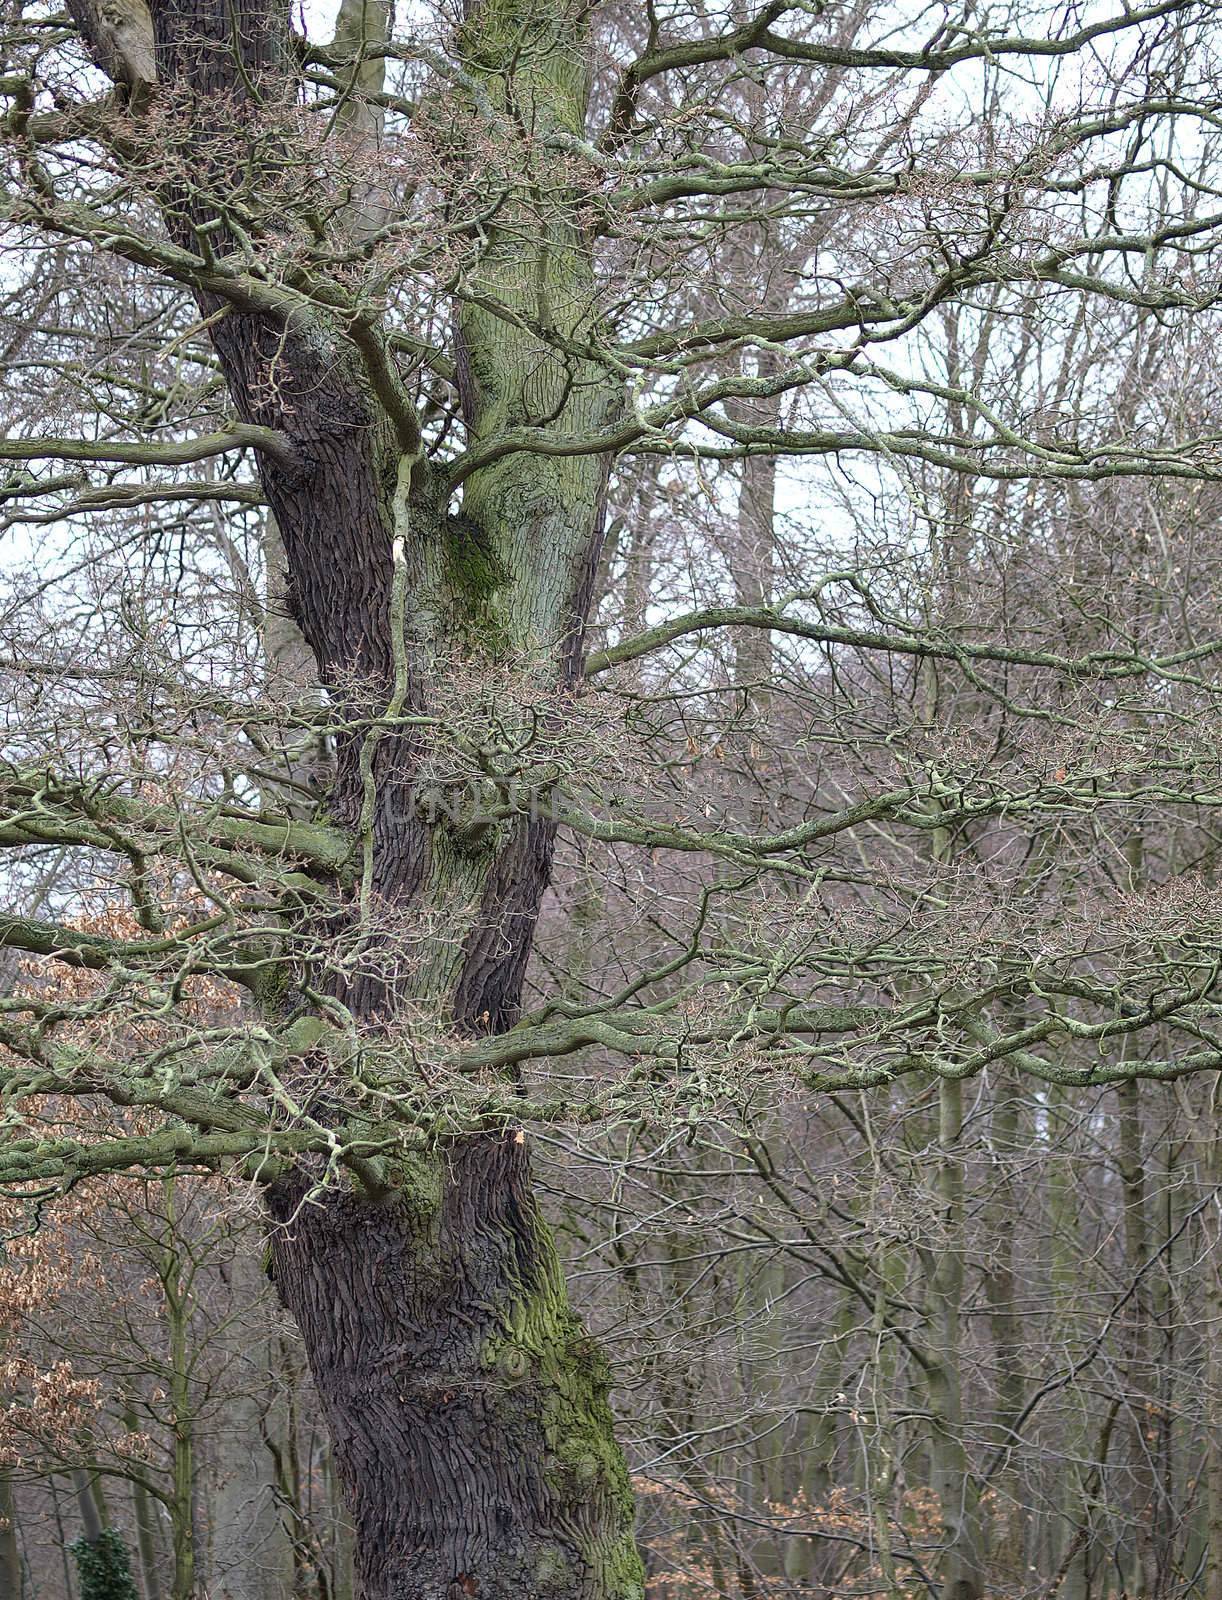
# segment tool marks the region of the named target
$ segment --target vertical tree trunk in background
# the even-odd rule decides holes
[[[275,1455],[272,1448],[284,1430],[284,1416],[275,1356],[275,1339],[268,1304],[269,1288],[249,1232],[237,1234],[233,1242],[233,1255],[223,1268],[228,1300],[221,1339],[225,1357],[226,1404],[216,1423],[210,1461],[215,1480],[211,1503],[210,1592],[219,1600],[289,1600],[293,1590],[293,1552],[279,1498]]]
[[[1157,1435],[1153,1405],[1153,1368],[1149,1346],[1151,1305],[1150,1286],[1145,1269],[1149,1258],[1149,1232],[1139,1084],[1131,1079],[1118,1087],[1118,1163],[1123,1195],[1126,1275],[1136,1286],[1124,1309],[1124,1358],[1131,1492],[1130,1574],[1134,1592],[1152,1596],[1156,1583],[1155,1537],[1154,1520],[1157,1514],[1157,1485],[1153,1453]]]
[[[861,1302],[846,1288],[840,1298],[839,1309],[820,1351],[813,1384],[801,1420],[800,1442],[795,1449],[797,1480],[791,1498],[797,1498],[804,1508],[804,1520],[810,1520],[811,1510],[822,1504],[832,1486],[837,1442],[835,1399],[843,1380],[845,1353],[857,1325]],[[790,1584],[812,1586],[830,1565],[828,1558],[836,1549],[816,1537],[787,1539],[784,1552],[784,1574]]]
[[[731,566],[737,605],[756,609],[771,598],[776,556],[775,503],[778,463],[774,454],[749,455],[742,466]],[[755,713],[747,722],[766,721],[768,712],[767,686],[772,677],[773,635],[765,628],[742,628],[735,633],[735,682],[741,693],[744,706]],[[780,423],[780,398],[771,397],[755,402],[748,416],[753,427],[777,428]],[[776,374],[779,364],[774,354],[760,353],[757,376],[765,379]]]
[[[1073,1169],[1069,1166],[1068,1139],[1062,1119],[1072,1115],[1073,1104],[1069,1090],[1055,1084],[1049,1098],[1049,1149],[1046,1156],[1050,1242],[1050,1341],[1056,1354],[1057,1369],[1063,1372],[1070,1368],[1079,1352],[1080,1284],[1081,1250]],[[1060,1458],[1055,1464],[1055,1484],[1051,1498],[1059,1516],[1052,1523],[1048,1566],[1054,1572],[1066,1568],[1060,1591],[1065,1600],[1083,1600],[1088,1588],[1090,1511],[1084,1480],[1090,1449],[1084,1398],[1076,1385],[1070,1384],[1066,1393],[1066,1410],[1060,1438]]]
[[[196,1530],[195,1526],[196,1448],[190,1345],[191,1293],[183,1273],[183,1259],[176,1230],[176,1201],[173,1177],[163,1180],[166,1214],[164,1245],[157,1266],[166,1320],[169,1416],[172,1439],[172,1457],[170,1503],[173,1549],[172,1600],[193,1600],[196,1581]]]
[[[745,1338],[738,1364],[744,1414],[758,1413],[765,1395],[777,1393],[778,1410],[770,1424],[760,1421],[761,1444],[741,1453],[735,1468],[740,1503],[750,1515],[766,1519],[770,1507],[785,1503],[785,1487],[774,1463],[761,1457],[761,1448],[776,1456],[783,1396],[776,1391],[784,1379],[783,1367],[756,1348],[770,1320],[771,1308],[785,1299],[787,1259],[777,1256],[762,1265],[746,1258],[740,1263],[736,1318]],[[766,769],[761,771],[763,751],[771,745],[769,684],[773,674],[773,638],[767,629],[742,628],[734,636],[733,681],[744,724],[731,744],[737,748],[736,785],[741,807],[731,818],[731,826],[750,831],[765,828],[771,802]],[[771,598],[776,540],[775,526],[776,456],[755,454],[743,461],[729,562],[736,604],[756,609]],[[745,1597],[760,1592],[756,1566],[766,1593],[785,1577],[794,1545],[809,1557],[810,1541],[791,1539],[760,1543],[753,1566],[739,1553],[739,1587]],[[754,403],[748,417],[754,426],[776,427],[780,419],[780,400],[772,396]],[[770,353],[759,353],[756,374],[764,379],[777,371],[777,359]]]
[[[1021,1154],[1018,1081],[1002,1068],[998,1074],[990,1123],[993,1169],[989,1198],[990,1262],[985,1281],[992,1341],[996,1398],[994,1410],[995,1449],[1015,1452],[1019,1443],[1016,1433],[1024,1402],[1024,1329],[1016,1301],[1016,1265],[1018,1201],[1012,1166]],[[1027,1564],[1026,1549],[1027,1511],[1012,1473],[1003,1471],[995,1481],[1003,1497],[1006,1530],[1003,1549],[994,1551],[994,1562],[1004,1562],[1005,1576],[1017,1582]]]
[[[937,1185],[938,1223],[932,1248],[920,1252],[925,1268],[928,1327],[924,1373],[931,1417],[930,1482],[940,1505],[944,1550],[940,1567],[943,1600],[978,1600],[983,1593],[985,1552],[978,1494],[965,1445],[962,1389],[964,1269],[963,1085],[960,1078],[938,1078]],[[939,710],[939,685],[936,663],[930,658],[921,662],[918,689],[921,720],[931,730],[936,727]],[[931,829],[931,853],[936,862],[950,863],[953,852],[950,830],[939,824]],[[949,535],[942,555],[952,573],[966,513],[948,515]],[[941,816],[941,804],[935,798],[928,807],[935,817]]]
[[[753,1418],[751,1447],[739,1449],[725,1468],[716,1463],[716,1477],[736,1481],[738,1501],[749,1516],[761,1519],[784,1514],[787,1497],[782,1443],[789,1374],[785,1371],[784,1352],[777,1344],[775,1306],[784,1302],[788,1288],[787,1258],[777,1250],[763,1258],[745,1253],[729,1265],[733,1287],[733,1317],[738,1330],[736,1372],[740,1414]],[[740,1588],[745,1598],[761,1591],[770,1593],[785,1577],[785,1549],[791,1540],[760,1541],[749,1526],[736,1529]],[[743,1545],[756,1546],[749,1554]]]
[[[15,1500],[11,1473],[0,1469],[0,1595],[7,1600],[21,1600],[23,1589]]]
[[[137,1480],[133,1485],[133,1512],[136,1528],[137,1548],[143,1592],[146,1600],[162,1600],[161,1567],[157,1551],[156,1528],[154,1505],[143,1485]]]
[[[65,1597],[71,1597],[74,1593],[74,1588],[69,1548],[71,1541],[67,1534],[60,1502],[60,1493],[56,1478],[53,1476],[48,1479],[47,1487],[52,1509],[52,1516],[56,1533],[56,1544],[60,1553]]]
[[[945,1548],[940,1567],[941,1591],[946,1600],[978,1600],[984,1591],[982,1536],[977,1492],[964,1443],[964,1418],[962,1393],[964,1264],[963,1259],[963,1177],[960,1144],[963,1129],[962,1082],[956,1078],[939,1079],[939,1235],[927,1292],[929,1319],[927,1386],[931,1416],[931,1484],[940,1502]]]
[[[1151,1250],[1140,1083],[1132,1078],[1118,1085],[1117,1165],[1122,1189],[1126,1275],[1133,1287],[1123,1309],[1124,1363],[1131,1485],[1131,1579],[1135,1592],[1153,1596],[1157,1581],[1155,1521],[1158,1491],[1155,1452],[1160,1440],[1154,1405],[1156,1391],[1151,1350],[1152,1287],[1147,1269]],[[1145,878],[1143,833],[1137,829],[1126,839],[1124,847],[1130,888],[1140,890]]]
[[[1158,1266],[1152,1298],[1154,1349],[1155,1442],[1153,1451],[1157,1500],[1153,1516],[1153,1562],[1156,1592],[1165,1595],[1174,1583],[1180,1530],[1176,1508],[1183,1503],[1178,1486],[1184,1463],[1182,1422],[1177,1386],[1182,1364],[1179,1336],[1181,1330],[1176,1303],[1175,1280],[1180,1271],[1179,1246],[1187,1211],[1184,1186],[1176,1181],[1178,1161],[1184,1146],[1177,1140],[1164,1145],[1165,1164],[1158,1179],[1158,1198],[1155,1206]],[[1200,1464],[1194,1461],[1186,1470],[1195,1476]]]
[[[1221,1076],[1213,1081],[1201,1132],[1204,1185],[1203,1239],[1206,1253],[1203,1265],[1205,1294],[1202,1336],[1205,1346],[1206,1422],[1204,1600],[1222,1600],[1222,1134],[1219,1130]]]
[[[324,1475],[328,1501],[332,1519],[331,1555],[332,1588],[333,1600],[354,1600],[355,1552],[352,1524],[346,1510],[335,1474],[333,1448],[327,1448]]]
[[[71,1475],[81,1521],[82,1535],[87,1543],[96,1545],[107,1522],[95,1491],[96,1479],[83,1469],[75,1469]]]
[[[131,1484],[137,1547],[144,1600],[162,1600],[161,1564],[158,1552],[156,1512],[144,1480],[137,1474]],[[129,1397],[125,1404],[123,1420],[128,1432],[134,1435],[141,1431],[133,1400]]]
[[[868,1351],[864,1368],[869,1374],[872,1429],[863,1435],[857,1468],[865,1499],[887,1600],[901,1600],[902,1596],[892,1546],[893,1503],[898,1462],[897,1435],[892,1403],[896,1377],[896,1341],[888,1336],[887,1322],[900,1259],[897,1251],[885,1251],[878,1265]]]

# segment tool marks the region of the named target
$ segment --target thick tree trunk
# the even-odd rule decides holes
[[[606,466],[596,455],[535,455],[496,446],[544,419],[564,435],[600,430],[622,401],[603,370],[529,331],[540,321],[580,347],[597,308],[590,258],[567,190],[550,186],[541,206],[528,149],[514,155],[513,140],[581,135],[587,94],[583,10],[562,0],[484,0],[468,7],[454,40],[468,77],[449,148],[458,187],[502,190],[454,309],[458,386],[468,447],[493,449],[463,483],[461,513],[453,511],[452,486],[423,457],[420,431],[383,332],[363,315],[223,305],[206,284],[196,294],[236,408],[243,418],[275,430],[285,444],[261,457],[261,482],[284,544],[286,604],[313,654],[337,718],[330,820],[351,830],[361,892],[317,928],[316,960],[302,962],[303,989],[328,991],[360,1028],[383,1039],[405,1001],[468,1035],[512,1026],[551,860],[554,826],[528,814],[460,826],[415,804],[427,753],[421,728],[392,725],[401,712],[454,716],[438,689],[459,657],[569,693],[580,675],[584,624],[599,549]],[[604,1362],[571,1313],[552,1243],[530,1192],[522,1135],[498,1131],[444,1144],[425,1177],[418,1166],[390,1199],[372,1199],[334,1179],[320,1190],[309,1171],[282,1178],[269,1191],[275,1283],[298,1322],[331,1430],[338,1472],[354,1518],[363,1600],[638,1599],[644,1593],[626,1469],[613,1437]],[[204,225],[213,251],[224,250],[229,222],[225,130],[244,109],[265,119],[290,102],[286,12],[263,0],[235,9],[216,0],[153,0],[159,79],[181,94],[197,182],[162,197],[170,231],[190,251]],[[272,1015],[306,1001],[283,972],[262,998]],[[368,226],[370,194],[345,197],[358,234]],[[477,106],[490,122],[489,141],[470,137]],[[394,926],[437,929],[397,946]],[[280,134],[291,154],[293,117]]]
[[[301,1327],[334,1444],[336,1462],[359,1532],[357,1568],[363,1600],[527,1600],[640,1600],[644,1585],[634,1541],[631,1488],[613,1433],[605,1361],[569,1308],[554,1245],[530,1191],[526,1147],[519,1134],[468,1138],[446,1147],[429,1177],[380,1206],[340,1192],[307,1199],[301,1181],[286,1181],[273,1188],[274,1279]]]

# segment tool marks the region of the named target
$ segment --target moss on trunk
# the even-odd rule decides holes
[[[464,1138],[438,1153],[439,1204],[422,1214],[398,1199],[377,1204],[334,1190],[307,1201],[301,1180],[286,1180],[273,1191],[275,1282],[303,1330],[310,1363],[334,1441],[336,1465],[359,1531],[358,1573],[366,1600],[452,1600],[474,1594],[485,1600],[642,1600],[645,1585],[634,1540],[632,1490],[614,1434],[606,1362],[571,1310],[549,1230],[530,1192],[527,1150],[518,1135]]]

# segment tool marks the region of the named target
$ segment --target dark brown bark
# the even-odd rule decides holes
[[[432,1174],[415,1173],[411,1189],[376,1208],[352,1196],[329,1195],[319,1204],[304,1198],[304,1180],[283,1181],[272,1189],[275,1283],[302,1330],[332,1436],[340,1477],[360,1533],[358,1574],[366,1600],[511,1600],[538,1597],[640,1597],[643,1588],[631,1533],[631,1492],[621,1456],[613,1444],[605,1362],[568,1307],[556,1254],[530,1190],[526,1148],[519,1135],[461,1141],[446,1148]]]
[[[337,736],[331,820],[355,829],[368,795],[361,750],[373,748],[371,840],[364,840],[378,904],[449,918],[425,980],[405,960],[371,961],[354,975],[327,960],[328,945],[354,929],[355,905],[317,929],[321,971],[310,973],[367,1028],[380,1029],[403,997],[445,1008],[463,1032],[493,1032],[514,1022],[540,904],[550,874],[554,824],[528,815],[470,832],[414,803],[421,734],[384,727],[370,747],[367,723],[396,699],[396,659],[407,662],[406,709],[428,710],[439,665],[456,649],[514,657],[538,644],[564,690],[575,682],[601,524],[603,469],[598,463],[504,462],[467,483],[461,517],[450,514],[395,405],[393,360],[338,314],[228,307],[198,295],[238,415],[278,432],[285,446],[259,463],[264,488],[283,540],[290,607],[337,713],[359,725]],[[641,1599],[643,1587],[627,1472],[613,1435],[605,1363],[569,1308],[555,1249],[530,1190],[524,1136],[500,1130],[449,1143],[431,1160],[405,1161],[382,1199],[299,1170],[269,1189],[275,1285],[301,1329],[358,1536],[357,1566],[364,1600]],[[155,0],[158,82],[185,106],[184,139],[199,145],[198,179],[161,196],[169,228],[186,248],[198,249],[201,220],[218,252],[228,234],[223,154],[244,104],[267,124],[293,98],[284,69],[285,12],[255,0]],[[535,351],[485,347],[508,337],[499,318],[475,319],[467,341],[484,339],[468,377],[469,436],[519,420],[512,388],[538,382]],[[407,619],[401,649],[392,632],[396,539],[403,549]],[[605,406],[606,397],[578,384],[574,404]]]

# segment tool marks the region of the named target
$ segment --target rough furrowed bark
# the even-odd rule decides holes
[[[432,711],[449,662],[460,656],[511,674],[522,667],[562,694],[576,685],[601,526],[606,464],[594,456],[547,458],[494,451],[498,435],[545,422],[562,433],[589,434],[619,401],[604,374],[529,333],[526,319],[543,318],[571,339],[587,327],[594,300],[589,259],[559,192],[531,215],[533,185],[508,163],[504,232],[493,230],[456,306],[459,385],[469,448],[494,450],[467,478],[457,514],[444,475],[421,458],[386,349],[370,351],[382,335],[316,307],[303,314],[231,308],[197,295],[238,415],[277,431],[287,448],[260,461],[262,485],[284,542],[289,609],[317,660],[320,679],[353,731],[337,736],[331,820],[350,829],[364,866],[361,902],[318,929],[321,986],[347,1007],[358,1026],[381,1031],[402,998],[446,1012],[463,1033],[495,1032],[514,1022],[541,900],[550,875],[554,824],[531,814],[461,825],[416,804],[424,735],[383,725],[371,742],[368,717]],[[642,1600],[628,1473],[614,1437],[604,1361],[569,1307],[555,1250],[531,1192],[522,1136],[498,1131],[444,1146],[432,1172],[377,1200],[298,1172],[269,1191],[275,1285],[297,1320],[334,1440],[335,1458],[358,1535],[357,1563],[364,1600]],[[190,249],[199,225],[225,228],[224,171],[208,150],[214,96],[220,129],[257,78],[268,106],[290,99],[276,82],[285,18],[254,0],[238,12],[220,0],[154,0],[159,76],[188,106],[186,139],[200,139],[203,185],[163,202],[169,228]],[[569,7],[486,0],[460,29],[459,54],[507,114],[503,125],[579,130],[586,93],[577,23]],[[374,904],[441,932],[416,942],[410,961],[385,948],[365,911]],[[373,958],[355,971],[328,957],[328,944],[356,933]],[[403,584],[403,638],[394,637]]]
[[[605,1361],[569,1308],[554,1245],[530,1191],[527,1154],[519,1135],[451,1143],[436,1159],[434,1190],[416,1174],[412,1190],[378,1206],[335,1193],[305,1203],[299,1179],[272,1189],[274,1280],[301,1327],[334,1442],[337,1466],[360,1533],[358,1571],[364,1600],[528,1600],[639,1600],[645,1590],[632,1532],[632,1492],[612,1428]]]

